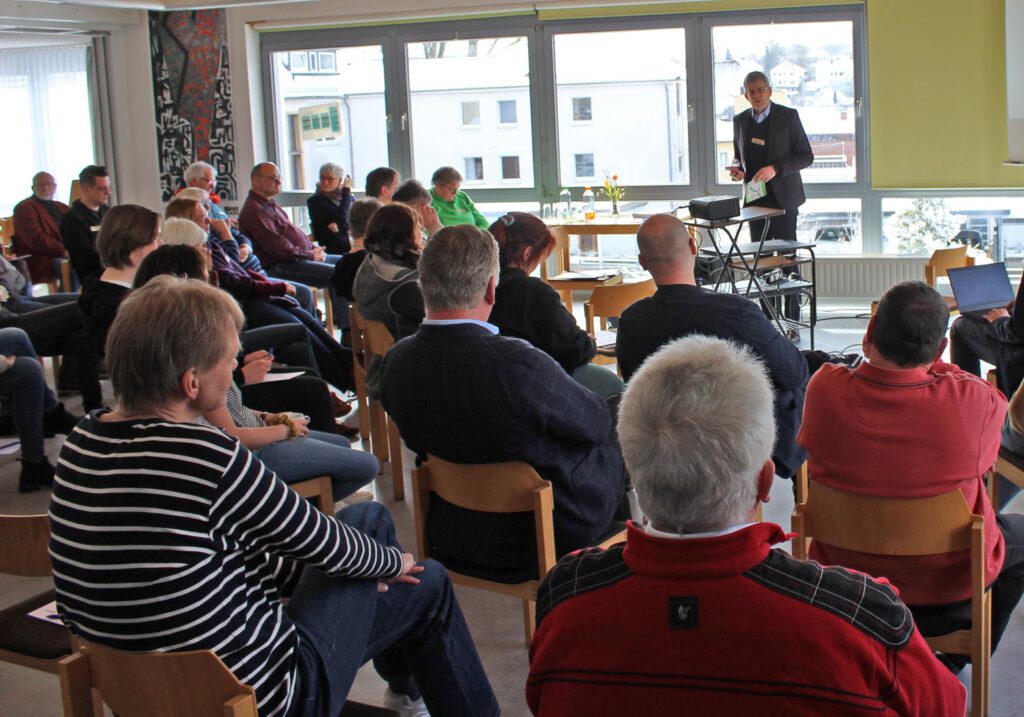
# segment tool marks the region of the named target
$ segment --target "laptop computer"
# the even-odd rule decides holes
[[[947,273],[960,314],[975,317],[982,316],[991,309],[1005,306],[1014,300],[1015,294],[1010,282],[1005,263],[997,262],[988,264],[949,269]]]

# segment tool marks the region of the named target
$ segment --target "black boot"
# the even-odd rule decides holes
[[[68,434],[81,419],[68,412],[65,408],[63,403],[58,403],[58,405],[43,415],[43,431],[45,437],[51,437],[57,434]]]
[[[26,493],[35,491],[41,488],[48,488],[52,486],[54,475],[54,468],[45,456],[39,461],[33,463],[22,459],[22,467],[19,482],[19,493]]]

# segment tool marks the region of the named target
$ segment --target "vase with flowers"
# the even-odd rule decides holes
[[[609,177],[606,173],[603,187],[603,191],[610,200],[612,205],[612,216],[619,216],[619,202],[624,198],[625,192],[625,187],[619,183],[619,179],[617,173]]]

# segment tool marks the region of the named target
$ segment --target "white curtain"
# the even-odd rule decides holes
[[[37,171],[47,171],[54,175],[58,183],[56,199],[67,202],[71,183],[83,167],[94,162],[94,148],[87,68],[88,45],[0,50],[0,134],[5,150],[5,171],[0,174],[0,216],[9,216],[17,202],[31,194],[31,178]]]

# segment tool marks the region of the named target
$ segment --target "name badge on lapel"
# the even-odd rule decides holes
[[[752,143],[757,145],[764,146],[766,145],[766,142],[762,139],[755,137],[751,138]]]

